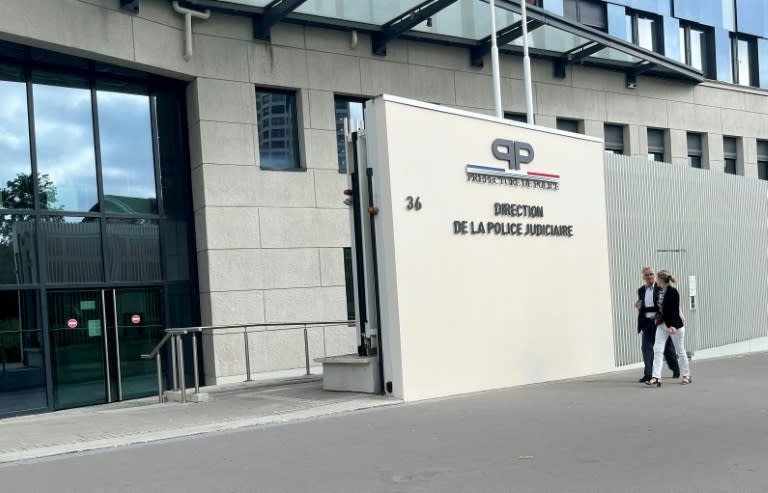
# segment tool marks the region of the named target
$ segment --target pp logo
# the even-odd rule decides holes
[[[492,143],[492,152],[495,158],[508,163],[509,169],[516,170],[520,170],[520,165],[532,162],[534,155],[533,147],[529,143],[504,139],[495,139]]]

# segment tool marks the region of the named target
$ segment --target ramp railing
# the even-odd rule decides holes
[[[355,320],[338,321],[261,323],[173,328],[166,329],[164,336],[150,353],[141,355],[142,360],[155,358],[157,367],[158,391],[158,398],[160,403],[164,402],[161,352],[166,343],[171,340],[170,350],[171,368],[173,391],[180,391],[181,402],[187,403],[185,372],[184,346],[183,339],[186,335],[191,338],[194,384],[194,393],[199,394],[198,342],[197,334],[227,330],[241,329],[243,338],[245,374],[245,382],[252,381],[249,334],[259,333],[291,331],[303,330],[304,358],[306,375],[311,375],[310,368],[310,358],[308,329],[346,326],[355,328]]]

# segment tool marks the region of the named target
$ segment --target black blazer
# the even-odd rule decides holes
[[[661,301],[662,305],[662,318],[667,327],[671,327],[680,328],[684,325],[680,317],[680,296],[678,290],[669,284]]]
[[[646,319],[645,314],[648,313],[657,313],[658,298],[661,291],[660,287],[654,283],[653,290],[654,290],[653,297],[653,307],[648,307],[642,306],[638,311],[638,325],[637,329],[639,333],[642,329],[644,320]],[[638,300],[644,301],[647,287],[646,285],[642,285],[638,290]],[[651,318],[650,321],[654,321]]]

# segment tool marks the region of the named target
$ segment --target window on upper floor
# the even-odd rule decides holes
[[[768,180],[768,141],[757,140],[757,156],[758,178],[764,180]]]
[[[736,137],[723,137],[724,163],[724,172],[727,174],[737,174],[737,152],[738,142]]]
[[[603,31],[607,31],[607,12],[605,3],[597,0],[564,0],[563,4],[564,10],[564,16],[582,23],[586,25]]]
[[[732,35],[732,41],[733,79],[734,83],[745,86],[758,86],[758,74],[757,43],[756,38],[740,35]]]
[[[346,173],[347,169],[347,161],[345,139],[345,119],[353,130],[357,125],[363,121],[363,114],[364,100],[360,98],[341,96],[335,96],[334,100],[335,106],[335,116],[337,143],[338,164],[340,173]]]
[[[504,119],[520,122],[525,123],[527,123],[527,114],[523,113],[508,112],[504,112]]]
[[[260,164],[262,168],[280,170],[300,169],[297,105],[297,98],[295,92],[256,89],[256,102]]]
[[[702,71],[705,76],[709,78],[715,78],[713,58],[714,53],[712,29],[694,24],[681,22],[679,30],[680,44],[680,61],[692,67]]]
[[[627,9],[626,18],[626,26],[630,41],[634,44],[642,48],[659,53],[663,53],[662,21],[660,16],[638,11]]]
[[[624,133],[625,127],[621,125],[609,124],[604,124],[604,132],[605,152],[615,154],[624,154]]]
[[[583,133],[582,128],[581,121],[577,120],[562,118],[557,118],[556,123],[556,129],[576,133]]]
[[[688,167],[695,168],[702,169],[703,146],[702,140],[702,134],[689,132],[687,135],[687,145]]]
[[[665,158],[665,132],[663,129],[651,128],[647,128],[648,152],[648,160],[662,162]]]

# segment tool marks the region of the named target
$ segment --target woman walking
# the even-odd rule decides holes
[[[645,383],[649,385],[661,386],[661,374],[664,348],[668,337],[672,337],[676,349],[682,377],[681,385],[691,384],[690,367],[684,343],[685,329],[681,316],[680,297],[678,290],[670,283],[676,283],[677,279],[669,272],[663,269],[657,273],[657,285],[662,289],[658,299],[657,326],[654,347],[654,358],[652,372],[652,378]]]

